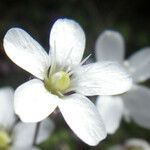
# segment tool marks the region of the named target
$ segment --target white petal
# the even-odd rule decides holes
[[[58,97],[48,92],[45,87],[42,81],[41,81],[37,79],[33,79],[23,84],[20,87],[19,86],[15,92],[15,101],[14,105],[16,114],[19,116],[22,121],[27,122],[36,122],[40,121],[44,119],[52,113],[57,106],[57,103],[59,99]]]
[[[64,118],[70,127],[75,133],[78,137],[86,143],[92,146],[96,145],[102,140],[106,137],[106,132],[101,117],[98,112],[96,108],[92,102],[90,100],[83,96],[78,94],[74,94],[70,96],[69,96],[63,100],[61,104],[59,106],[61,112],[64,117]]]
[[[139,51],[133,55],[129,58],[126,64],[128,65],[129,70],[131,73],[134,81],[137,82],[142,82],[150,78],[150,71],[149,67],[150,63],[150,47],[146,47],[148,48],[144,48]]]
[[[97,100],[96,105],[98,109],[106,127],[107,133],[111,134],[115,133],[115,132],[119,127],[123,114],[123,103],[122,99],[118,96],[99,96]]]
[[[150,144],[146,141],[142,139],[132,138],[134,139],[127,140],[125,144],[127,147],[134,146],[138,148],[139,147],[141,147],[142,150],[150,150]]]
[[[33,39],[28,33],[23,30],[19,28],[11,28],[6,34],[4,38],[4,47],[5,51],[12,61],[25,70],[29,72],[42,80],[45,74],[45,73],[50,65],[48,56],[46,52],[44,50],[38,43],[38,42]]]
[[[11,147],[10,150],[41,150],[39,148],[35,147]]]
[[[10,87],[3,87],[5,88],[1,88],[0,91],[0,127],[5,127],[3,128],[9,129],[11,128],[15,121],[15,116],[13,103],[14,95],[14,90]]]
[[[132,119],[131,118],[129,110],[124,106],[123,115],[123,119],[128,123],[130,123]]]
[[[104,62],[102,63],[95,63],[87,65],[82,66],[77,69],[76,70],[73,77],[75,78],[72,84],[73,84],[74,87],[76,91],[84,95],[110,95],[119,94],[125,92],[130,89],[130,88],[132,84],[132,80],[128,73],[118,64],[114,62]]]
[[[150,112],[150,89],[143,86],[135,86],[134,88],[123,95],[124,105],[125,103],[126,108],[135,122],[141,126],[143,127],[150,128],[150,114],[149,116]]]
[[[48,118],[44,120],[41,122],[40,128],[37,139],[36,143],[39,144],[46,140],[50,135],[51,137],[52,132],[54,129],[54,122]]]
[[[14,141],[13,146],[16,147],[30,147],[32,146],[35,133],[36,127],[36,123],[23,123],[21,122],[17,124],[14,129],[13,132]],[[53,125],[52,121],[48,119],[46,119],[42,122],[41,122],[38,134],[36,143],[39,144],[45,140],[49,137],[52,131],[54,126]]]
[[[66,19],[58,19],[54,24],[50,33],[50,53],[52,54],[56,53],[56,58],[57,62],[61,65],[74,65],[72,66],[79,64],[82,58],[84,52],[85,46],[85,36],[84,32],[78,23],[72,20]]]
[[[101,34],[100,35],[97,40],[96,43],[96,57],[98,61],[116,61],[122,63],[124,58],[124,40],[122,36],[119,32],[112,31],[106,30],[108,31],[105,31]]]

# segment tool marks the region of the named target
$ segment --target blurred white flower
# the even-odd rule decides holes
[[[115,63],[110,62],[96,63],[86,65],[82,66],[86,59],[81,62],[85,46],[85,35],[79,24],[72,20],[66,19],[58,19],[54,24],[50,33],[50,50],[48,55],[40,45],[25,31],[19,28],[11,28],[6,34],[4,38],[4,47],[7,54],[17,65],[34,75],[37,79],[31,80],[21,85],[15,92],[15,113],[25,122],[37,122],[49,116],[55,109],[58,106],[64,118],[70,127],[76,134],[81,139],[86,143],[90,145],[96,145],[106,137],[106,132],[101,118],[95,106],[86,96],[99,95],[103,94],[107,95],[114,94],[119,94],[128,90],[131,86],[132,82],[130,77],[120,66]]]
[[[130,117],[138,124],[143,127],[150,128],[150,92],[149,88],[137,84],[139,83],[147,80],[150,76],[150,71],[149,67],[150,63],[150,47],[144,48],[139,51],[124,61],[124,55],[125,51],[124,44],[124,40],[122,36],[117,32],[108,30],[108,31],[103,32],[98,38],[96,42],[96,55],[97,61],[115,61],[120,63],[132,76],[134,83],[134,84],[131,90],[122,95],[116,96],[104,96],[98,97],[97,102],[97,107],[104,121],[106,128],[106,129],[109,134],[113,134],[118,128],[123,115],[124,117],[125,115],[126,120],[130,121]]]
[[[108,150],[150,150],[150,144],[146,141],[142,139],[132,138],[133,139],[128,139],[124,144],[120,145],[115,145],[109,148]]]
[[[34,138],[34,134],[36,127],[36,123],[19,123],[15,124],[15,116],[13,108],[13,104],[14,92],[12,88],[8,87],[5,87],[0,89],[0,149],[5,150],[33,150],[39,150],[38,148],[34,147],[32,147],[33,140]],[[41,123],[41,127],[40,127],[36,143],[38,144],[42,142],[48,138],[54,127],[52,122],[48,119],[46,119]]]
[[[37,148],[32,146],[36,128],[36,123],[23,123],[21,122],[17,124],[14,128],[12,134],[13,142],[11,150],[20,150],[18,149],[23,150],[21,149],[28,150],[35,149],[35,150],[39,148]],[[51,134],[54,128],[54,125],[52,121],[48,118],[46,119],[41,122],[37,137],[36,142],[36,144],[39,144],[46,140]]]

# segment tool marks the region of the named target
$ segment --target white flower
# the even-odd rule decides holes
[[[23,123],[21,122],[17,124],[13,130],[12,135],[14,141],[12,146],[11,150],[21,149],[22,150],[22,149],[27,150],[33,149],[34,150],[39,149],[37,148],[32,146],[35,132],[36,127],[36,123]],[[54,128],[54,125],[52,121],[48,118],[46,119],[41,122],[39,130],[36,141],[36,144],[39,144],[46,140],[51,134]]]
[[[150,150],[150,144],[146,141],[142,139],[134,138],[130,139],[129,139],[122,145],[115,145],[109,148],[108,150]]]
[[[36,123],[17,123],[15,126],[15,116],[13,108],[13,101],[14,93],[13,89],[9,87],[5,87],[0,89],[0,149],[19,150],[40,150],[37,148],[32,146],[34,135],[35,130],[36,126]],[[53,129],[53,124],[48,118],[41,123],[41,125],[36,143],[38,144],[42,142],[48,138]]]
[[[15,92],[15,111],[24,122],[38,122],[50,115],[55,109],[58,106],[64,118],[70,127],[76,134],[81,139],[86,143],[90,145],[96,145],[106,137],[106,131],[100,116],[94,104],[85,96],[89,96],[101,94],[109,95],[122,93],[128,90],[132,85],[131,79],[127,73],[119,66],[116,63],[110,62],[97,63],[81,66],[85,60],[81,62],[83,56],[85,45],[85,36],[83,31],[79,24],[72,20],[64,19],[58,19],[54,24],[50,33],[50,47],[49,56],[43,49],[30,35],[20,28],[13,28],[8,31],[4,38],[4,47],[7,54],[16,64],[32,74],[38,78],[29,81],[21,85]]]
[[[134,84],[131,90],[126,93],[122,95],[116,96],[106,96],[98,97],[97,102],[97,107],[99,111],[100,112],[105,124],[107,132],[110,134],[112,134],[116,131],[120,124],[123,115],[125,115],[126,119],[126,120],[131,118],[130,117],[138,124],[144,127],[149,128],[150,128],[150,92],[149,88],[137,84],[139,83],[147,80],[150,76],[150,71],[149,67],[150,63],[150,48],[144,48],[139,51],[130,57],[129,58],[128,60],[124,61],[125,50],[124,49],[124,42],[123,38],[118,32],[112,31],[104,31],[98,38],[96,44],[96,57],[98,61],[115,61],[120,63],[132,76],[134,83]]]

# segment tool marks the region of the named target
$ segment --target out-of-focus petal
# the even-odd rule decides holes
[[[10,129],[14,123],[15,121],[15,116],[13,103],[14,97],[14,90],[10,87],[2,87],[4,88],[0,88],[0,127],[7,128],[5,129]]]
[[[40,128],[37,139],[36,143],[39,144],[47,139],[51,134],[54,129],[54,122],[48,118],[44,120],[41,122]]]
[[[77,65],[79,64],[83,56],[84,51],[85,47],[85,36],[84,32],[78,23],[72,20],[66,19],[58,19],[54,24],[50,33],[50,55],[52,55],[52,57],[56,57],[56,61],[62,66],[68,66],[73,65],[71,66]]]
[[[95,63],[82,66],[77,68],[74,73],[73,76],[73,83],[72,83],[74,90],[84,95],[112,95],[119,94],[125,92],[131,88],[132,84],[132,80],[128,73],[118,64],[114,62],[104,62],[102,63]]]
[[[150,68],[149,70],[150,62],[150,47],[146,47],[148,48],[144,48],[140,50],[129,58],[125,64],[126,64],[129,69],[129,71],[130,71],[134,81],[137,82],[142,82],[150,78]]]
[[[46,72],[44,71],[47,71],[50,64],[49,59],[47,54],[44,50],[38,43],[38,42],[33,39],[28,33],[23,30],[19,28],[11,28],[6,34],[4,38],[4,47],[5,51],[10,59],[19,66],[25,70],[29,72],[35,76],[41,79],[43,79]]]
[[[21,148],[28,147],[32,147],[33,141],[35,135],[36,125],[38,124],[34,123],[25,123],[19,122],[21,123],[18,123],[15,127],[13,131],[13,135],[14,139],[13,143],[13,147],[23,147]],[[36,143],[39,144],[45,140],[49,137],[52,131],[54,126],[53,125],[52,121],[48,119],[46,119],[42,122],[41,122],[38,134]]]
[[[105,31],[101,34],[100,35],[98,38],[96,42],[96,57],[98,61],[116,61],[120,63],[122,63],[124,58],[124,40],[122,36],[119,32],[108,30],[106,31]]]
[[[75,133],[78,137],[86,143],[92,146],[96,145],[102,140],[106,137],[106,131],[100,115],[99,114],[96,108],[92,102],[87,98],[81,95],[77,94],[73,94],[65,98],[59,106],[61,112],[64,118],[70,127]]]
[[[105,125],[107,133],[110,134],[116,133],[115,132],[118,128],[120,124],[123,114],[123,107],[124,107],[122,99],[118,96],[99,96],[96,103],[97,108],[100,114],[101,115]]]
[[[132,138],[134,139],[130,139],[126,141],[125,145],[126,147],[130,147],[134,148],[134,146],[136,150],[136,148],[139,149],[146,150],[150,150],[150,144],[146,141],[142,139]]]
[[[11,147],[10,150],[42,150],[37,147]]]
[[[123,94],[123,98],[125,106],[128,111],[130,115],[136,123],[143,127],[148,128],[150,128],[150,114],[149,116],[150,112],[150,89],[146,87],[142,86],[135,86],[131,89],[133,90],[128,91],[127,93]]]
[[[59,98],[56,96],[47,91],[42,81],[37,79],[33,79],[19,86],[15,92],[15,98],[14,105],[16,114],[19,116],[22,121],[27,122],[36,122],[40,121],[44,119],[52,113],[57,106]]]

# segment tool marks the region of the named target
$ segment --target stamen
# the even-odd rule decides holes
[[[69,76],[73,74],[74,70],[76,70],[76,68],[77,68],[85,63],[91,56],[91,54],[89,54],[86,58],[82,60],[80,64],[76,66],[73,70],[68,73],[69,75]]]
[[[64,96],[61,92],[57,91],[57,93],[60,97],[64,97]]]
[[[52,54],[51,55],[51,66],[48,76],[49,76],[54,73],[54,72],[56,68],[56,41],[54,41],[54,49]]]
[[[71,69],[71,67],[69,65],[66,71],[66,73],[69,73]]]
[[[81,61],[80,65],[82,65],[90,58],[92,54],[89,54],[88,56]]]
[[[71,48],[71,49],[68,53],[67,55],[66,53],[66,57],[62,60],[68,60],[72,52],[73,48]],[[63,70],[65,66],[63,63],[64,62],[62,62],[60,70]]]

